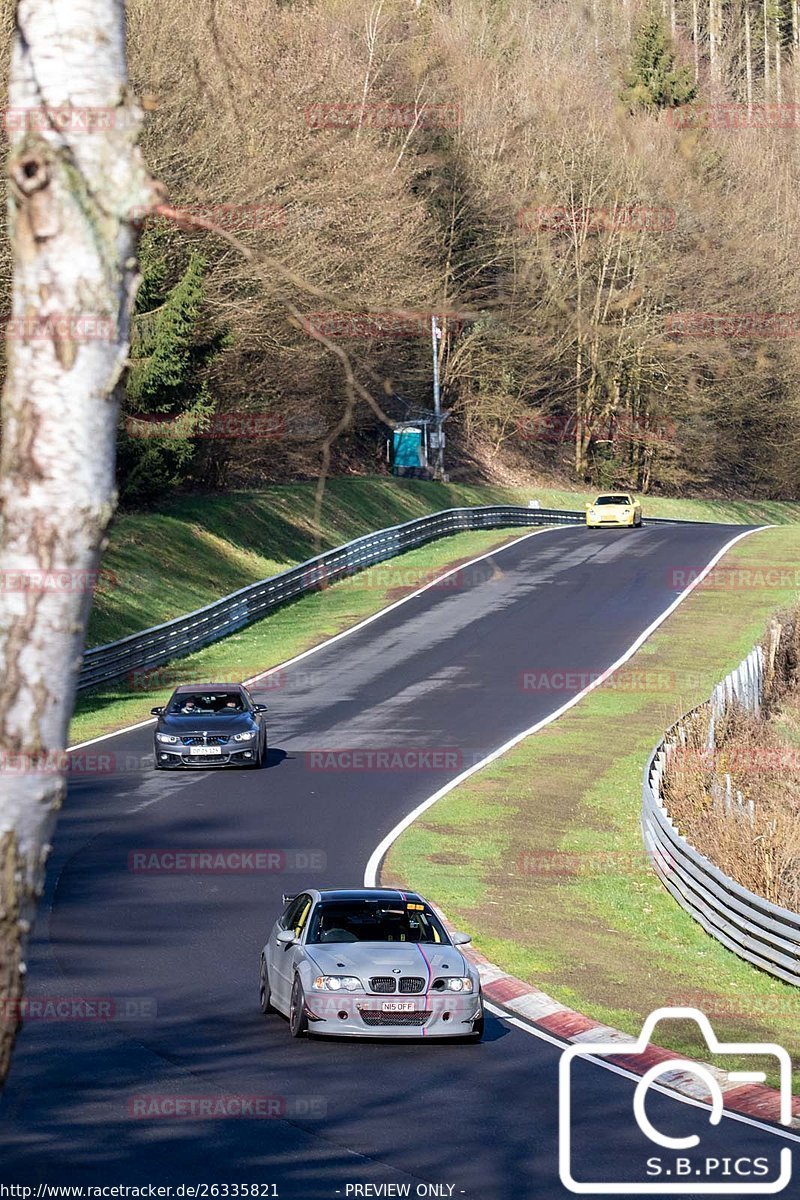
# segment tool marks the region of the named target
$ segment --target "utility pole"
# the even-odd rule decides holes
[[[440,480],[444,480],[444,437],[442,421],[439,375],[439,342],[443,335],[437,323],[436,315],[432,313],[431,320],[432,350],[433,356],[433,389],[435,429],[436,464],[434,470],[434,477]]]

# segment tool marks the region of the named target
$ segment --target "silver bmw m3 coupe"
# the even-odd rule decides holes
[[[467,934],[449,934],[428,903],[418,894],[377,887],[348,890],[311,890],[283,898],[286,906],[261,952],[259,994],[262,1013],[280,1012],[288,1018],[292,1037],[308,1034],[403,1038],[460,1038],[478,1042],[483,1034],[484,1018],[479,973],[457,948],[471,941]]]

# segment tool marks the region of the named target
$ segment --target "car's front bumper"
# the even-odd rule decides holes
[[[587,517],[586,523],[589,528],[616,527],[618,528],[631,527],[635,524],[635,514],[625,518],[619,517],[614,517],[599,519],[591,519]]]
[[[166,744],[154,743],[155,764],[162,769],[198,768],[205,769],[223,767],[252,767],[257,759],[257,748],[253,746],[235,750],[223,746],[221,755],[189,755],[187,747],[176,748]]]
[[[413,1011],[406,1013],[386,1013],[382,1008],[388,997],[374,994],[311,994],[305,998],[309,1032],[315,1035],[398,1038],[465,1037],[472,1033],[483,1012],[480,992],[464,994],[454,993],[430,993],[426,995],[394,998],[413,1004]]]

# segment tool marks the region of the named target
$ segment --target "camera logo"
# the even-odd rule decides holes
[[[775,1059],[779,1070],[779,1123],[789,1128],[792,1120],[791,1059],[784,1047],[769,1043],[723,1043],[718,1040],[707,1017],[697,1009],[684,1007],[663,1007],[649,1015],[635,1043],[587,1043],[569,1046],[561,1056],[559,1070],[559,1171],[562,1184],[572,1193],[588,1195],[703,1194],[728,1195],[775,1194],[787,1188],[792,1176],[792,1154],[787,1145],[771,1156],[751,1157],[737,1150],[733,1137],[730,1155],[720,1155],[718,1150],[704,1151],[699,1135],[671,1136],[652,1123],[645,1110],[648,1091],[660,1078],[675,1070],[696,1080],[695,1094],[710,1104],[709,1125],[719,1126],[725,1109],[719,1072],[704,1064],[678,1058],[656,1063],[643,1074],[634,1092],[633,1115],[648,1148],[641,1167],[641,1181],[604,1181],[577,1180],[573,1174],[573,1110],[571,1094],[574,1060],[646,1054],[656,1024],[663,1019],[696,1021],[711,1053]],[[726,1071],[728,1085],[765,1084],[764,1070],[744,1071]],[[653,1154],[653,1144],[665,1153]]]

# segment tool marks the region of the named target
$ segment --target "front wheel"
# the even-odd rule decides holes
[[[259,1004],[262,1014],[267,1015],[276,1011],[271,1001],[271,992],[266,962],[262,956],[260,967],[259,988]]]
[[[249,769],[254,770],[260,769],[264,766],[266,757],[266,745],[260,741],[259,742],[256,751],[256,757],[250,762],[247,765]]]
[[[295,975],[292,987],[289,1019],[290,1033],[293,1038],[300,1038],[308,1031],[308,1021],[305,1009],[304,995],[299,976]]]
[[[474,1023],[472,1033],[469,1038],[469,1042],[477,1043],[482,1040],[484,1033],[485,1017],[483,1009],[481,1009],[481,1014],[477,1021]]]

